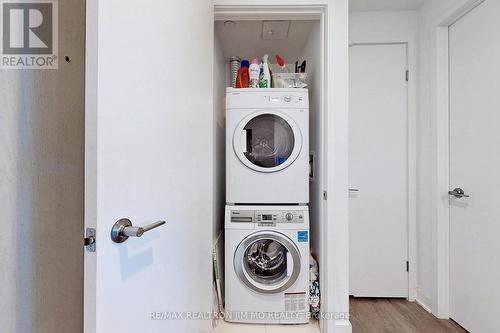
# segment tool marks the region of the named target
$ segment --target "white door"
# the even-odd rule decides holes
[[[475,333],[485,333],[500,332],[500,322],[498,313],[500,308],[500,196],[498,191],[500,187],[500,32],[500,22],[498,18],[500,11],[500,2],[496,0],[487,0],[450,27],[449,31],[450,63],[450,180],[451,190],[459,188],[471,197],[450,197],[450,317],[469,331]]]
[[[105,0],[88,0],[87,5],[86,207],[86,226],[97,228],[97,252],[85,252],[85,333],[180,332],[210,332],[211,320],[199,320],[200,316],[211,310],[212,294],[211,246],[212,238],[212,181],[213,167],[212,130],[212,93],[213,15],[210,1],[202,0],[176,1],[153,0],[139,1]],[[164,219],[166,224],[145,232],[142,237],[131,237],[121,243],[115,243],[110,236],[112,227],[120,218],[128,218],[137,228]]]
[[[406,80],[407,52],[405,44],[382,44],[378,45],[355,45],[350,48],[350,97],[349,130],[350,227],[350,295],[362,297],[408,297],[408,283],[407,262],[408,258],[407,157],[407,84]]]

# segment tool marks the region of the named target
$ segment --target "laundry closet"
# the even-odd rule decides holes
[[[320,15],[260,14],[234,15],[216,10],[214,25],[214,75],[215,175],[215,217],[213,233],[215,269],[214,294],[215,311],[225,311],[226,321],[220,319],[215,331],[233,328],[229,322],[260,324],[306,324],[312,331],[320,331],[317,320],[268,317],[257,313],[286,313],[290,311],[301,317],[311,309],[313,315],[320,309],[319,292],[322,257],[325,192],[325,167],[324,64],[323,22]],[[272,74],[272,88],[234,88],[237,68],[255,59],[260,63],[266,54]],[[271,267],[247,267],[264,258]],[[259,153],[251,150],[268,150],[270,158],[258,158]],[[246,318],[253,311],[256,317]],[[236,314],[245,318],[230,318]]]

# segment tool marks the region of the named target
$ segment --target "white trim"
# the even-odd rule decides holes
[[[315,6],[279,5],[217,5],[216,3],[215,8],[214,21],[239,20],[243,21],[248,20],[282,20],[285,15],[287,19],[298,20],[320,20],[323,18],[324,6],[320,5]]]
[[[409,193],[408,198],[408,247],[409,269],[409,293],[408,297],[409,301],[414,301],[417,296],[418,280],[417,221],[417,97],[417,86],[418,82],[417,77],[417,42],[414,36],[406,41],[408,48],[408,68],[409,72],[408,93],[408,189]]]
[[[332,327],[333,332],[338,333],[352,333],[352,326],[349,320],[334,320],[333,323],[333,329]]]
[[[434,312],[437,317],[448,319],[450,314],[449,303],[450,294],[449,285],[449,261],[450,253],[449,244],[450,230],[449,197],[447,193],[450,187],[449,178],[450,171],[449,158],[449,66],[449,27],[463,16],[483,2],[485,0],[468,0],[465,4],[457,5],[449,10],[435,22],[436,46],[436,105],[435,124],[433,136],[435,144],[436,168],[434,179],[435,184],[432,194],[437,232],[435,241],[436,251],[436,299]]]
[[[430,306],[429,306],[421,300],[417,298],[415,301],[418,305],[422,307],[423,309],[429,313],[432,313]]]
[[[324,19],[325,25],[325,85],[323,91],[328,93],[324,95],[325,109],[326,141],[325,149],[327,149],[325,159],[327,173],[325,177],[325,188],[328,192],[328,198],[326,202],[324,230],[323,253],[327,267],[323,267],[324,276],[322,280],[323,291],[329,296],[326,300],[322,300],[322,311],[337,316],[337,321],[322,320],[323,333],[348,333],[353,331],[349,321],[349,240],[348,153],[349,66],[348,37],[348,0],[330,0]]]
[[[98,13],[99,15],[98,1],[95,0],[86,2],[86,13],[85,60],[85,125],[84,129],[85,133],[85,147],[84,153],[85,157],[84,178],[84,228],[96,228],[97,224],[97,140],[97,113],[98,91]],[[97,255],[94,253],[83,251],[84,261],[84,272],[83,276],[84,280],[83,329],[83,333],[95,333],[97,329],[97,305],[96,301],[97,289]],[[85,234],[84,229],[81,234]]]
[[[356,42],[351,44],[350,47],[354,46],[375,45],[406,45],[407,68],[410,73],[407,89],[407,218],[408,248],[407,258],[409,262],[408,285],[408,301],[414,301],[417,296],[417,280],[418,276],[417,253],[417,223],[416,200],[416,192],[417,144],[416,130],[417,128],[417,84],[416,75],[417,71],[416,58],[416,42],[414,38],[409,38],[406,40],[386,40],[378,42]]]

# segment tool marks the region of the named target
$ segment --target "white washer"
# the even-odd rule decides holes
[[[307,323],[309,319],[309,219],[307,206],[226,206],[225,229],[225,320],[231,322],[292,324]]]
[[[309,202],[309,106],[307,89],[238,89],[228,88],[226,92],[226,203],[231,204],[305,204]]]

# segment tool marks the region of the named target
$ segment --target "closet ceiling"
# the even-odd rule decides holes
[[[262,40],[262,21],[236,21],[235,24],[224,24],[224,20],[215,22],[215,34],[219,44],[222,48],[224,56],[226,60],[233,55],[242,57],[250,60],[254,57],[261,58],[265,53],[269,54],[271,63],[276,63],[275,54],[279,54],[284,57],[287,63],[294,63],[303,53],[312,29],[316,21],[291,21],[286,39],[274,40]]]

